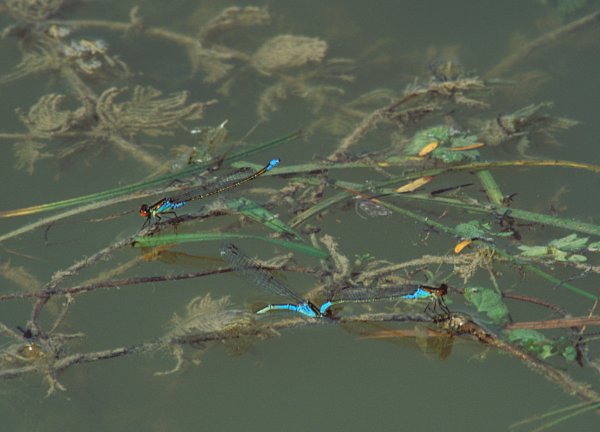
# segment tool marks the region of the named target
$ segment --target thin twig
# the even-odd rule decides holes
[[[600,326],[600,317],[595,316],[593,317],[585,317],[565,318],[553,320],[519,322],[511,323],[505,326],[506,330],[523,329],[534,329],[541,330],[548,329],[565,328],[585,326]]]

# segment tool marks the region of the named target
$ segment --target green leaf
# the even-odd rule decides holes
[[[437,126],[423,130],[416,133],[411,141],[404,149],[404,154],[411,156],[416,156],[425,147],[429,144],[434,141],[441,143],[447,140],[451,133],[451,129],[447,126]]]
[[[563,337],[556,339],[550,339],[541,333],[535,330],[523,329],[516,329],[508,332],[508,340],[512,343],[516,344],[528,352],[535,355],[541,359],[546,359],[559,354],[568,361],[572,361],[576,359],[577,354],[576,350],[569,340]]]
[[[458,224],[454,229],[457,235],[461,237],[461,238],[470,239],[474,238],[483,237],[486,235],[486,231],[485,231],[477,220],[473,220],[466,223]]]
[[[485,313],[493,323],[500,324],[506,323],[509,318],[509,313],[508,309],[502,300],[501,295],[497,292],[488,288],[476,287],[466,287],[464,293],[465,299],[471,303],[477,308],[478,312]]]
[[[567,260],[569,262],[581,263],[587,261],[587,257],[586,257],[582,255],[574,254],[570,256],[569,256]]]
[[[541,333],[535,330],[527,329],[515,329],[508,332],[508,338],[509,342],[513,343],[517,342],[533,342],[537,343],[542,342],[546,342],[548,339]]]
[[[518,329],[508,332],[508,341],[517,345],[526,351],[536,356],[541,359],[546,359],[556,354],[555,348],[552,342],[541,333],[535,330],[523,329]]]
[[[546,256],[550,254],[548,248],[545,246],[529,246],[522,245],[517,247],[522,251],[521,255],[523,256],[532,257],[539,257]]]
[[[300,234],[282,221],[274,214],[268,210],[251,200],[246,198],[239,198],[237,199],[227,201],[227,206],[232,209],[260,223],[275,232],[288,234],[298,240],[302,240]]]
[[[588,237],[578,238],[577,234],[573,233],[565,237],[551,241],[549,245],[557,248],[563,251],[577,251],[583,249],[586,245],[589,239]]]
[[[588,237],[579,238],[576,234],[571,234],[567,236],[559,239],[552,240],[547,246],[519,246],[519,248],[522,252],[521,255],[528,257],[546,257],[551,256],[555,261],[584,262],[588,260],[585,256],[578,254],[569,254],[569,252],[584,250],[589,239]]]
[[[477,150],[459,151],[455,151],[449,150],[444,147],[439,147],[431,153],[433,158],[440,160],[446,163],[451,163],[465,161],[474,161],[479,159],[479,153]]]
[[[593,242],[595,243],[590,243],[588,246],[588,250],[594,252],[600,251],[600,242]]]
[[[539,353],[538,352],[538,357],[544,360],[554,355],[553,349],[553,345],[546,344],[541,346],[541,349]]]
[[[577,356],[577,351],[574,346],[570,345],[569,345],[565,347],[561,353],[562,356],[568,361],[575,361]]]
[[[411,156],[415,156],[428,145],[433,142],[437,142],[439,146],[430,154],[432,158],[440,160],[447,163],[458,162],[466,160],[475,160],[479,159],[480,154],[478,150],[450,150],[453,148],[467,147],[477,143],[479,141],[477,135],[469,135],[455,130],[450,127],[442,125],[433,127],[417,132],[409,144],[404,149],[405,154]]]
[[[433,157],[437,158],[447,163],[464,161],[465,160],[473,161],[479,159],[480,155],[479,151],[477,149],[469,150],[450,150],[453,148],[467,147],[476,144],[480,141],[476,135],[468,135],[455,131],[451,133],[448,140],[444,143],[445,145],[437,148],[433,153]]]
[[[515,234],[512,232],[506,231],[508,232],[502,232],[494,233],[494,236],[499,237],[511,237]]]
[[[567,252],[562,251],[553,247],[549,247],[548,250],[552,256],[556,261],[567,261]]]

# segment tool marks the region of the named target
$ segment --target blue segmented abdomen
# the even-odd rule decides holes
[[[188,202],[184,201],[174,202],[169,199],[166,199],[157,210],[156,208],[155,213],[159,214],[165,212],[177,209],[185,205]]]
[[[319,311],[321,315],[325,315],[325,314],[328,310],[333,304],[331,301],[325,301],[327,302],[323,303],[319,309]]]
[[[432,297],[432,293],[428,291],[421,288],[419,288],[413,293],[404,295],[402,298],[409,299],[421,299],[428,298]]]
[[[297,304],[270,304],[266,306],[260,310],[255,313],[260,314],[264,314],[270,311],[285,310],[299,313],[305,316],[312,318],[317,318],[318,316],[308,303],[304,302]]]
[[[273,158],[269,163],[266,169],[266,171],[270,171],[271,170],[280,164],[280,159],[278,158]]]

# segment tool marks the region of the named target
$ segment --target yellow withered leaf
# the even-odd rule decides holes
[[[468,145],[469,146],[455,147],[449,148],[446,150],[453,151],[464,151],[476,149],[485,146],[485,143],[474,143],[476,144]]]
[[[461,241],[455,246],[454,251],[455,254],[460,254],[464,248],[465,248],[470,245],[473,241],[474,240],[469,239],[465,239]]]
[[[412,192],[423,186],[428,183],[434,178],[430,176],[424,176],[426,177],[421,177],[405,185],[400,187],[395,190],[396,193],[405,193]]]
[[[439,141],[432,141],[419,151],[418,156],[423,157],[434,151],[439,145]]]

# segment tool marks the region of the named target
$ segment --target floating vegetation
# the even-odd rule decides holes
[[[553,105],[550,103],[542,103],[535,105],[530,105],[520,109],[511,114],[505,115],[501,115],[491,120],[483,120],[473,119],[470,123],[479,130],[481,139],[487,144],[493,146],[498,146],[510,143],[516,143],[519,153],[523,154],[528,150],[531,140],[536,138],[536,135],[540,138],[547,144],[552,144],[557,143],[553,135],[559,131],[567,129],[577,125],[577,121],[564,118],[555,117],[542,113]]]
[[[422,157],[426,156],[437,159],[447,163],[458,162],[465,160],[478,160],[480,151],[476,150],[481,147],[479,138],[476,135],[464,133],[446,126],[438,126],[417,132],[413,138],[410,144],[405,147],[405,154],[413,156],[418,156]]]
[[[280,35],[266,41],[252,57],[252,63],[257,70],[268,75],[283,69],[292,68],[304,65],[308,63],[320,63],[324,58],[328,47],[326,42],[316,38],[292,35]]]
[[[181,92],[166,98],[160,98],[161,92],[151,87],[135,86],[130,101],[119,103],[115,101],[120,95],[126,92],[128,88],[110,88],[103,92],[98,99],[97,112],[100,122],[99,127],[118,131],[126,135],[141,133],[151,136],[167,135],[172,134],[171,130],[183,121],[196,120],[200,119],[206,104],[198,103],[187,104],[188,92]]]
[[[60,109],[60,106],[64,101],[67,96],[58,94],[49,94],[44,96],[25,113],[21,110],[17,108],[17,113],[22,121],[27,127],[31,135],[37,138],[51,138],[68,133],[81,125],[86,119],[88,114],[85,107],[81,107],[73,111]]]
[[[413,338],[425,353],[435,352],[441,360],[451,355],[453,340],[464,339],[505,352],[593,407],[600,401],[596,384],[573,380],[575,362],[587,371],[600,370],[588,328],[600,325],[596,312],[600,271],[600,228],[591,215],[562,217],[527,202],[532,187],[556,209],[567,210],[564,200],[568,185],[561,185],[560,193],[533,185],[555,168],[578,170],[587,177],[600,175],[600,165],[534,156],[537,149],[561,143],[561,133],[577,125],[576,120],[550,115],[551,103],[498,101],[506,87],[473,74],[452,55],[457,49],[419,53],[415,62],[429,67],[396,84],[360,83],[360,95],[348,84],[364,77],[357,61],[337,56],[336,45],[322,34],[302,35],[272,30],[273,14],[262,6],[230,7],[204,15],[203,5],[194,15],[191,35],[148,22],[136,6],[123,21],[72,19],[62,1],[6,0],[5,9],[15,22],[2,33],[16,42],[22,57],[3,71],[0,86],[12,86],[34,74],[45,90],[15,110],[22,130],[0,134],[14,149],[14,168],[28,172],[32,181],[48,181],[40,172],[70,177],[67,167],[79,163],[110,186],[98,192],[98,182],[77,185],[86,194],[46,203],[35,202],[36,194],[21,194],[28,206],[14,209],[7,198],[0,218],[20,218],[39,213],[45,216],[0,233],[3,250],[0,273],[5,282],[0,297],[3,306],[20,305],[0,319],[0,379],[39,375],[47,382],[46,392],[70,391],[60,380],[63,370],[88,363],[144,353],[172,353],[176,365],[156,374],[178,373],[188,364],[200,364],[204,351],[224,343],[229,353],[242,354],[247,347],[301,326],[385,325],[386,329],[359,335],[371,339]],[[100,349],[79,328],[71,309],[86,306],[74,300],[103,289],[116,303],[135,286],[153,285],[156,289],[138,291],[140,298],[157,296],[164,285],[174,290],[193,281],[194,293],[182,299],[173,295],[157,336]],[[148,70],[135,70],[131,52],[110,41],[113,34],[134,40],[158,40],[189,57],[190,65],[183,74],[166,79]],[[281,129],[282,122],[274,119],[287,109],[305,112],[295,132],[252,145],[254,129]],[[51,262],[73,263],[47,277],[35,272],[43,241],[54,248]],[[584,28],[600,16],[594,13],[544,37],[529,48],[536,50],[551,43],[550,39]],[[316,156],[290,162],[284,145],[310,148]],[[108,162],[94,157],[106,153],[136,169],[107,171]],[[233,272],[251,281],[240,296],[230,293]],[[493,68],[498,79],[524,57],[522,52]],[[239,101],[243,101],[249,134],[240,134]],[[218,102],[223,111],[206,123],[203,116]],[[269,303],[272,293],[291,303]],[[257,308],[247,303],[255,295],[262,304]],[[505,172],[525,180],[507,182]],[[249,162],[259,153],[264,165]],[[195,94],[219,97],[200,101]],[[378,249],[386,241],[394,247]]]
[[[532,246],[520,245],[519,248],[523,257],[551,258],[556,261],[583,262],[587,261],[587,257],[577,252],[583,252],[587,250],[592,251],[597,251],[600,245],[600,242],[596,242],[587,246],[588,238],[580,238],[574,233],[560,239],[553,240],[546,246]]]
[[[7,6],[9,14],[16,19],[30,22],[43,21],[55,15],[61,8],[63,6],[64,0],[7,0],[3,3]]]

